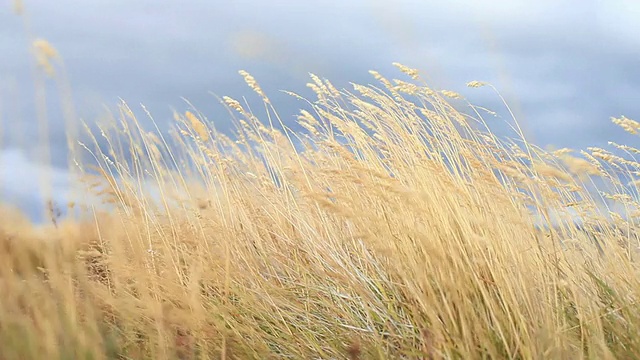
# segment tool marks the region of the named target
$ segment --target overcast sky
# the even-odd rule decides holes
[[[593,145],[605,146],[608,140],[631,141],[608,118],[623,115],[640,120],[640,1],[628,0],[536,0],[456,1],[416,0],[234,1],[68,0],[48,1],[26,0],[24,8],[33,36],[46,38],[63,56],[79,116],[89,122],[95,121],[105,105],[114,106],[120,97],[134,107],[143,102],[159,123],[169,126],[172,108],[187,109],[180,97],[189,99],[223,130],[231,124],[226,113],[208,92],[235,97],[253,96],[237,73],[241,68],[252,73],[266,90],[285,119],[293,119],[300,103],[277,91],[284,89],[305,94],[309,71],[326,78],[343,88],[350,82],[372,83],[368,70],[375,69],[390,77],[399,75],[391,65],[394,60],[419,69],[438,88],[460,91],[474,103],[500,111],[496,96],[486,89],[465,89],[465,83],[476,79],[493,83],[508,100],[531,140],[543,146],[582,148]],[[0,8],[0,116],[2,135],[0,155],[0,188],[3,199],[13,202],[32,213],[41,199],[37,192],[37,160],[32,156],[34,145],[28,141],[35,133],[34,91],[28,53],[29,43],[22,17],[16,16],[7,0]],[[63,119],[52,94],[50,117],[53,150],[55,187],[60,201],[64,200],[66,143]]]

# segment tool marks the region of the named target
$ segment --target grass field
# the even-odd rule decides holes
[[[638,149],[612,143],[612,152],[602,149],[545,151],[524,140],[516,122],[509,121],[519,138],[507,140],[494,137],[486,122],[497,121],[483,109],[469,105],[455,93],[430,89],[415,70],[396,63],[401,80],[388,79],[372,71],[376,85],[337,90],[329,81],[312,76],[309,86],[318,98],[300,100],[299,132],[286,127],[268,97],[249,73],[240,72],[262,107],[252,113],[246,105],[228,97],[221,99],[238,127],[234,137],[218,132],[210,121],[193,109],[175,115],[175,131],[168,134],[144,124],[124,102],[109,123],[69,150],[72,157],[85,159],[72,166],[79,192],[100,202],[67,205],[81,216],[61,217],[53,210],[47,225],[34,225],[7,206],[0,215],[0,359],[388,359],[630,359],[640,354],[640,288],[635,220],[637,209]],[[640,124],[624,117],[612,121],[634,135]],[[469,87],[490,86],[474,81]]]

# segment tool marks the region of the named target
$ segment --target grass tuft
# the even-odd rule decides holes
[[[400,358],[441,359],[599,359],[632,358],[640,354],[639,297],[636,177],[640,172],[633,147],[614,144],[617,153],[594,147],[573,156],[570,149],[547,151],[525,141],[517,123],[509,124],[519,136],[505,140],[493,134],[481,114],[494,112],[470,105],[468,115],[447,101],[464,102],[460,94],[426,87],[415,69],[394,64],[408,79],[390,81],[377,72],[370,72],[378,84],[338,90],[329,82],[312,74],[308,87],[316,93],[297,119],[303,131],[295,132],[287,127],[262,88],[248,72],[239,72],[264,107],[264,115],[254,114],[248,105],[224,96],[221,103],[235,119],[235,135],[222,134],[200,114],[176,112],[174,132],[149,131],[125,102],[111,121],[99,127],[100,143],[92,130],[74,155],[81,193],[101,203],[69,205],[82,217],[65,217],[52,201],[49,205],[50,224],[34,226],[11,209],[3,209],[0,227],[0,292],[8,295],[0,299],[0,359],[270,359],[274,358],[373,359]],[[638,123],[621,116],[613,122],[635,135]],[[44,43],[39,44],[42,66],[58,55]],[[469,82],[471,88],[491,86],[482,82]]]

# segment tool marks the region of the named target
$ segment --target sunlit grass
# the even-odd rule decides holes
[[[172,131],[164,132],[144,107],[137,113],[123,101],[106,122],[81,128],[76,123],[61,55],[48,41],[32,37],[35,63],[38,147],[49,147],[45,81],[58,83],[70,139],[68,157],[76,201],[67,205],[46,203],[48,222],[35,225],[9,205],[0,209],[0,359],[384,359],[388,358],[427,359],[627,359],[640,355],[636,219],[638,212],[639,149],[611,142],[612,151],[600,148],[544,150],[529,142],[513,117],[504,123],[515,134],[513,139],[498,137],[491,130],[497,120],[494,111],[470,104],[457,92],[430,88],[415,69],[396,63],[401,79],[389,79],[371,70],[375,85],[339,89],[313,74],[308,85],[315,99],[288,92],[301,107],[295,132],[253,76],[245,71],[238,72],[256,96],[248,101],[222,97],[220,102],[234,119],[235,132],[231,135],[218,131],[212,121],[192,107],[174,115]],[[639,123],[623,116],[611,121],[632,135],[640,131]],[[498,91],[489,83],[473,81],[466,85],[479,91]],[[15,12],[27,20],[22,1],[14,1]],[[38,178],[51,193],[50,176]],[[40,159],[47,164],[51,154],[43,153]]]
[[[0,228],[0,292],[0,354],[3,359],[158,358],[448,358],[589,359],[628,358],[640,353],[638,305],[637,241],[633,219],[638,208],[634,192],[637,164],[632,157],[639,150],[623,146],[631,158],[623,159],[601,148],[573,156],[565,149],[549,153],[521,139],[508,141],[492,135],[479,107],[467,106],[471,114],[463,114],[448,101],[465,102],[457,93],[431,90],[413,69],[396,64],[410,78],[394,81],[372,72],[380,87],[355,85],[349,90],[337,90],[330,82],[313,76],[309,86],[318,98],[302,101],[298,122],[306,131],[297,133],[288,128],[253,76],[240,72],[264,106],[258,115],[228,96],[221,101],[234,114],[237,131],[231,138],[217,131],[195,109],[176,116],[175,130],[167,135],[156,128],[146,129],[125,102],[112,122],[102,125],[99,136],[108,141],[80,142],[73,157],[89,159],[72,166],[86,193],[99,198],[105,206],[84,207],[84,220],[58,218],[53,211],[51,224],[39,229],[24,220],[5,221]],[[614,122],[633,134],[635,123],[623,117]],[[485,83],[471,82],[469,87],[483,87]],[[616,202],[614,213],[604,206]]]

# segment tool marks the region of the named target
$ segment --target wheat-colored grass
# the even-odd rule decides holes
[[[79,147],[91,159],[77,165],[87,192],[100,197],[107,208],[86,208],[84,220],[52,219],[52,225],[38,230],[24,219],[1,223],[0,234],[0,332],[0,359],[216,359],[379,359],[396,358],[419,359],[624,359],[640,354],[639,280],[634,216],[638,209],[632,180],[637,177],[636,148],[626,147],[628,159],[599,148],[575,157],[569,150],[544,151],[521,138],[511,141],[494,137],[477,106],[465,115],[447,101],[464,101],[458,93],[427,88],[415,69],[395,64],[409,78],[390,80],[372,71],[380,86],[355,85],[349,90],[338,90],[329,82],[313,75],[309,86],[318,98],[305,101],[298,123],[307,131],[296,133],[285,126],[275,108],[251,74],[239,72],[264,106],[260,115],[228,96],[220,102],[233,114],[238,129],[232,137],[218,132],[205,117],[190,112],[175,114],[177,130],[168,134],[143,128],[135,113],[123,102],[118,116],[99,130],[108,141],[108,149],[86,142]],[[635,133],[636,123],[623,117],[613,122]],[[473,81],[468,86],[478,88],[487,84]]]

